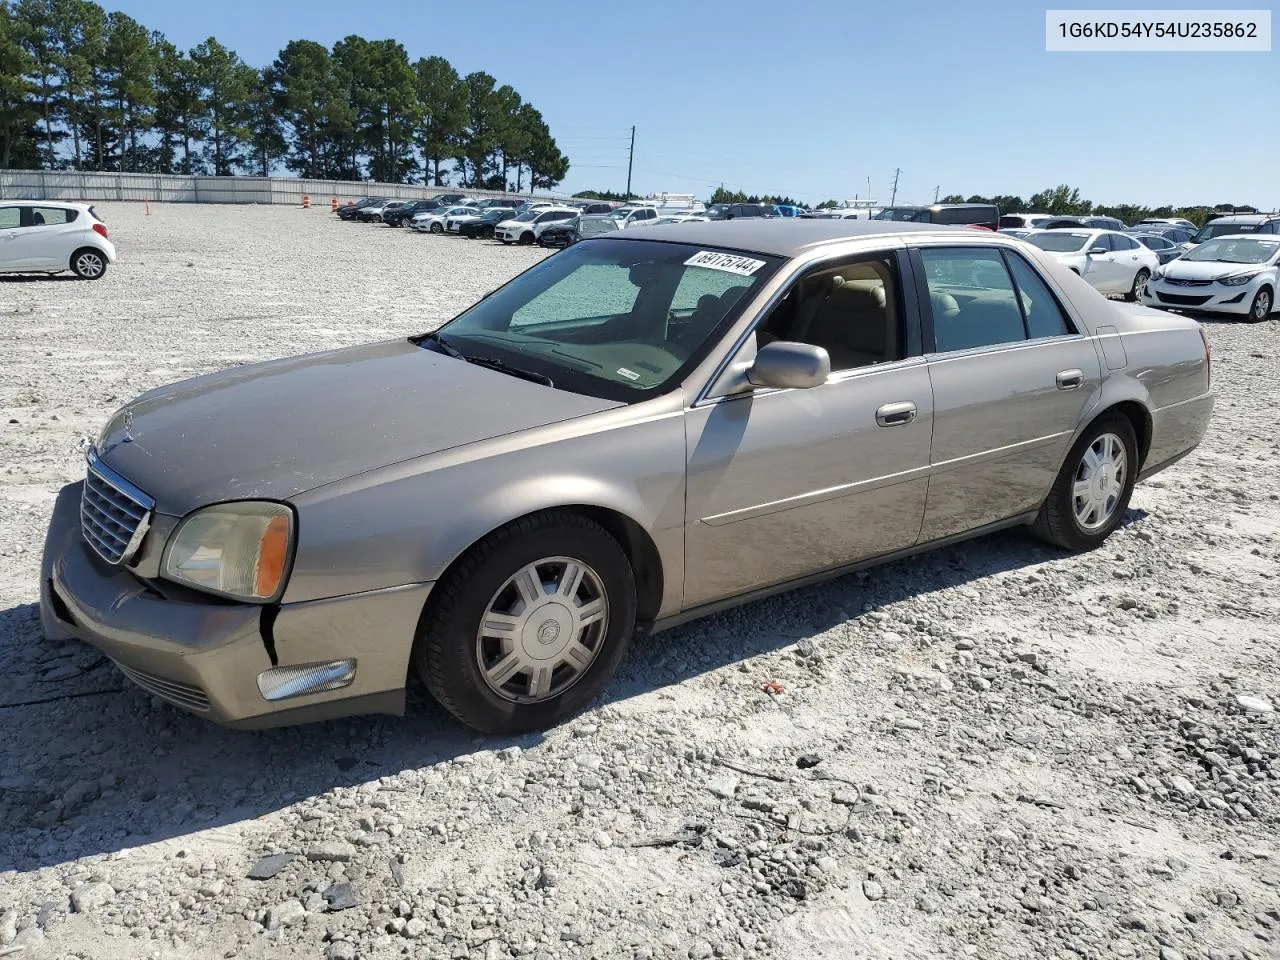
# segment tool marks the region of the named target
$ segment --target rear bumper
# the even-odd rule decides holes
[[[1210,422],[1215,400],[1213,392],[1208,392],[1199,396],[1161,408],[1152,414],[1152,434],[1150,447],[1138,480],[1144,480],[1177,462],[1195,449],[1203,439]]]
[[[417,584],[332,599],[271,607],[220,601],[141,580],[124,568],[106,565],[86,548],[79,530],[80,483],[62,489],[49,527],[42,565],[40,615],[45,636],[55,639],[75,638],[99,648],[133,683],[182,708],[226,726],[253,729],[368,713],[403,714],[405,682],[415,629],[431,584]],[[275,668],[328,662],[341,659],[355,659],[355,674],[349,686],[269,702],[259,690],[258,675]]]

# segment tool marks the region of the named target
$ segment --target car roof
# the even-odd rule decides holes
[[[1274,215],[1262,214],[1238,214],[1212,218],[1205,225],[1216,225],[1237,223],[1244,224],[1260,224],[1274,218]]]
[[[678,224],[647,226],[642,232],[621,231],[617,237],[627,239],[647,239],[694,245],[721,247],[785,257],[796,257],[814,246],[839,240],[907,234],[953,234],[958,231],[967,237],[977,232],[967,225],[951,226],[894,221],[786,218],[718,221],[688,221]]]
[[[37,205],[49,208],[66,208],[84,211],[90,209],[90,204],[34,199],[24,199],[0,200],[0,206],[6,207],[20,205]]]

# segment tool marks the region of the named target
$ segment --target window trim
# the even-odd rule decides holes
[[[915,249],[898,245],[864,250],[839,252],[806,261],[799,265],[757,310],[752,322],[735,340],[731,348],[698,389],[692,402],[686,408],[690,410],[721,402],[788,392],[793,388],[760,388],[739,393],[711,395],[744,347],[748,339],[771,313],[791,292],[798,283],[815,272],[860,260],[892,257],[899,274],[902,316],[906,332],[906,356],[897,360],[832,372],[823,386],[831,385],[871,371],[893,370],[924,360],[922,325],[926,320],[919,301],[917,274],[910,259]]]

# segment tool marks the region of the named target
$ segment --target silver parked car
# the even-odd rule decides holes
[[[595,698],[623,658],[633,638],[764,594],[1000,528],[1022,524],[1067,550],[1095,548],[1122,522],[1134,484],[1188,454],[1204,435],[1212,407],[1208,344],[1197,322],[1139,307],[1121,310],[1044,251],[989,231],[888,222],[752,219],[619,231],[549,256],[430,334],[226,370],[148,392],[113,415],[89,456],[87,479],[60,492],[49,529],[42,569],[41,623],[49,637],[76,636],[97,646],[133,681],[158,696],[228,725],[256,727],[364,712],[401,712],[411,669],[458,719],[483,731],[512,732],[552,725]]]

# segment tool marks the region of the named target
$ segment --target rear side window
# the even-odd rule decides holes
[[[13,229],[21,226],[21,207],[4,207],[0,209],[0,229]]]
[[[1027,334],[1013,283],[1000,252],[993,249],[968,247],[964,248],[926,248],[921,250],[934,322],[934,348],[938,353],[1025,341]]]
[[[72,209],[60,208],[32,207],[32,226],[46,225],[50,226],[66,224],[75,221],[78,211]]]
[[[1073,332],[1058,302],[1033,268],[1017,255],[1006,251],[1006,256],[1019,293],[1019,297],[1025,316],[1028,335],[1032,339],[1066,335]]]
[[[1138,244],[1128,236],[1112,235],[1110,237],[1114,251],[1134,250],[1138,248]]]
[[[1112,238],[1106,234],[1102,234],[1093,238],[1089,243],[1089,249],[1100,247],[1104,250],[1108,251],[1112,251],[1116,249],[1112,242]]]
[[[1024,228],[1026,224],[1025,218],[1017,215],[1008,215],[999,217],[999,227],[1002,229],[1015,229]]]

